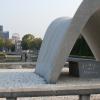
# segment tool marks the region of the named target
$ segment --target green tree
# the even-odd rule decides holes
[[[35,49],[39,50],[40,48],[42,43],[42,39],[40,38],[36,38],[34,39]]]
[[[31,50],[33,50],[34,54],[36,54],[37,55],[40,49],[42,43],[42,39],[40,38],[34,38],[34,39],[31,43]]]
[[[0,51],[2,51],[4,46],[4,42],[5,42],[3,38],[0,37]]]
[[[31,34],[27,34],[23,36],[21,44],[23,50],[26,50],[31,49],[31,43],[34,39],[34,36]]]
[[[5,42],[5,47],[8,51],[12,49],[12,47],[16,44],[13,43],[11,39],[6,39]]]

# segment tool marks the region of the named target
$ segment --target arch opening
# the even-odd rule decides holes
[[[70,57],[75,57],[87,59],[94,59],[94,56],[86,41],[84,37],[80,34],[77,40],[76,41],[76,42],[73,47],[69,56]]]

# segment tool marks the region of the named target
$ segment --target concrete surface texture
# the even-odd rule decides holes
[[[79,100],[79,97],[77,96],[51,96],[47,97],[34,97],[30,98],[32,97],[24,98],[19,98],[16,100]],[[90,99],[91,100],[100,100],[100,95],[92,95]],[[7,100],[4,98],[0,98],[0,100]]]
[[[1,90],[3,88],[9,89],[7,88],[16,88],[27,87],[25,88],[30,87],[31,87],[35,85],[44,84],[46,83],[43,78],[40,77],[34,73],[34,70],[26,69],[1,69],[0,72],[0,86]]]
[[[84,86],[84,88],[91,87],[89,86],[95,87],[93,86],[98,87],[100,84],[100,79],[82,79],[73,77],[69,77],[67,74],[68,70],[68,68],[63,68],[61,76],[60,75],[58,82],[57,80],[57,84],[49,84],[45,85],[46,83],[46,82],[43,78],[39,76],[34,73],[35,69],[34,70],[32,69],[1,69],[0,72],[0,89],[3,91],[5,91],[6,88],[7,89],[6,92],[10,90],[9,89],[13,89],[12,90],[12,92],[15,87],[15,89],[19,88],[17,89],[23,88],[23,92],[24,90],[24,88],[36,88],[34,89],[41,87],[41,90],[38,91],[42,91],[43,87],[42,89],[43,85],[46,89],[47,86],[47,88],[49,87],[50,89],[50,86],[52,91],[53,89],[57,90],[57,87],[61,87],[62,89],[64,88],[65,90],[65,87],[75,89],[73,88],[77,89],[77,87],[83,88],[80,86]]]
[[[99,20],[100,14],[100,0],[83,0],[82,4],[81,4],[76,13],[73,19],[68,21],[68,18],[61,18],[54,20],[47,30],[41,47],[40,52],[37,63],[36,68],[36,73],[37,73],[41,76],[45,78],[45,80],[49,83],[54,83],[56,82],[65,63],[66,59],[67,55],[68,57],[70,53],[76,41],[76,40],[80,34],[82,34],[86,40],[92,51],[94,55],[97,60],[100,60],[100,52],[99,54],[100,48],[100,38],[99,40],[100,34],[100,28],[99,30],[100,22],[100,18]]]
[[[23,92],[26,87],[29,91],[29,89],[33,88],[37,90],[37,88],[41,87],[41,90],[38,91],[42,91],[42,89],[46,90],[46,88],[51,88],[52,91],[56,89],[57,89],[57,87],[64,89],[65,89],[65,87],[69,88],[67,89],[72,88],[72,90],[74,86],[74,89],[78,89],[76,88],[79,87],[81,88],[83,86],[87,87],[92,86],[92,87],[100,85],[100,79],[84,79],[74,78],[66,77],[66,72],[68,72],[68,68],[64,68],[62,71],[62,73],[56,85],[53,87],[54,84],[50,84],[44,85],[46,84],[44,80],[40,77],[34,73],[35,69],[34,70],[32,69],[4,69],[0,70],[0,90],[1,92],[6,91],[6,92],[9,91],[13,91],[13,89],[17,89],[15,90],[18,91],[18,89],[23,89]],[[70,100],[79,100],[78,96],[51,96],[47,97],[36,97],[30,98],[32,97],[28,98],[18,98],[18,100],[67,100],[65,99]],[[100,95],[92,95],[91,98],[91,100],[98,100],[100,99]],[[0,100],[6,100],[1,98],[0,98]]]

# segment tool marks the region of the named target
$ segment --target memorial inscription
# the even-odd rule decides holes
[[[93,60],[88,60],[82,59],[84,60],[80,59],[82,60],[76,60],[78,61],[74,60],[76,61],[70,61],[69,64],[69,71],[70,75],[83,78],[100,78],[100,62]]]

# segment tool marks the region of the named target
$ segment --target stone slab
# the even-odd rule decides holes
[[[78,58],[76,59],[72,59],[72,61],[69,61],[69,71],[70,75],[82,78],[100,78],[100,62],[98,61],[87,59],[82,59]]]

